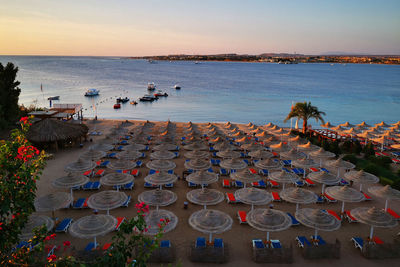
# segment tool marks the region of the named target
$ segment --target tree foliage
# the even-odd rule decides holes
[[[29,216],[34,210],[34,202],[36,190],[36,182],[44,165],[44,153],[40,153],[36,148],[29,143],[25,136],[30,124],[28,118],[26,117],[20,119],[21,125],[21,130],[15,129],[12,131],[10,140],[1,140],[0,143],[0,260],[4,259],[14,245],[19,242],[18,237]]]
[[[322,115],[327,115],[323,112],[318,110],[317,106],[313,106],[312,107],[311,102],[298,102],[292,108],[290,112],[287,116],[284,121],[285,122],[292,118],[302,119],[303,121],[303,133],[306,133],[307,129],[308,121],[309,119],[314,118],[317,122],[320,121],[324,124],[324,118],[323,120]]]
[[[17,120],[19,113],[18,101],[21,90],[18,86],[20,85],[20,81],[16,81],[16,76],[18,71],[18,67],[15,67],[14,64],[9,62],[5,67],[0,62],[0,128],[5,126]]]

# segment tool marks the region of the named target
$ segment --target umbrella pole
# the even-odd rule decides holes
[[[286,189],[285,188],[285,184],[287,183],[283,183],[282,189],[283,188],[282,190]]]
[[[304,168],[303,175],[303,179],[305,179],[306,173],[306,168]]]
[[[385,204],[385,212],[386,212],[388,207],[388,203],[389,199],[386,199]]]
[[[341,215],[341,218],[343,218],[344,209],[345,203],[346,202],[342,201]]]
[[[210,233],[209,236],[209,243],[213,242],[212,241],[212,233]]]
[[[206,209],[207,208],[206,205],[203,205],[203,209]]]
[[[73,189],[71,186],[70,191],[70,193],[72,201],[70,204],[71,207],[73,200]]]
[[[109,215],[109,209],[107,209],[107,215]]]
[[[269,243],[269,239],[270,241],[269,237],[270,239],[269,234],[270,234],[268,230],[267,235],[267,240],[266,238],[268,244]]]
[[[299,207],[299,203],[296,203],[296,213],[298,211]]]
[[[94,249],[96,249],[97,248],[96,235],[94,238]]]
[[[372,242],[374,228],[375,227],[371,226],[369,239],[371,239],[368,241]]]
[[[360,192],[362,192],[362,184],[360,184]]]
[[[321,191],[322,195],[324,194],[325,184],[322,184],[322,193]]]
[[[314,239],[317,239],[318,229],[315,229],[314,236],[313,240]]]
[[[252,204],[251,206],[251,210],[252,212],[254,208],[254,204]]]
[[[320,158],[320,169],[322,166],[322,158]]]

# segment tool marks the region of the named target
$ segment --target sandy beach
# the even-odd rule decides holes
[[[307,261],[302,256],[295,240],[296,235],[310,236],[314,233],[313,229],[300,225],[281,232],[271,232],[271,239],[279,239],[283,246],[293,246],[294,263],[289,266],[348,266],[356,264],[360,266],[372,266],[395,265],[399,264],[400,260],[369,260],[362,257],[359,250],[355,248],[350,240],[352,236],[368,237],[370,227],[361,223],[349,223],[343,219],[340,230],[329,232],[319,232],[327,242],[334,242],[336,238],[341,242],[341,258],[337,260],[331,259]],[[188,209],[183,209],[183,202],[187,201],[186,193],[193,188],[189,188],[186,181],[179,179],[171,190],[177,194],[178,200],[171,205],[163,208],[176,214],[179,220],[176,228],[164,235],[163,239],[169,239],[176,248],[176,264],[181,262],[181,266],[208,266],[214,264],[191,263],[188,258],[189,250],[189,244],[193,243],[197,237],[206,235],[195,230],[188,224],[188,218],[194,212],[204,207],[190,203]],[[224,201],[217,205],[208,207],[226,212],[231,216],[234,222],[231,230],[219,235],[213,236],[223,238],[225,243],[229,245],[229,261],[224,266],[261,266],[251,260],[251,240],[257,238],[265,238],[266,233],[257,230],[248,225],[239,224],[237,217],[237,210],[250,211],[250,206],[242,203],[238,204],[229,204]],[[63,149],[54,153],[54,159],[48,160],[38,185],[37,196],[59,191],[50,185],[52,180],[65,175],[64,169],[65,165],[76,160],[81,153],[88,150],[89,146],[104,138],[109,131],[122,121],[105,120],[101,121],[87,121],[90,130],[102,131],[102,136],[91,136],[93,142],[85,142],[83,148],[76,147]],[[135,185],[132,191],[128,190],[123,191],[133,198],[128,208],[119,208],[109,211],[114,217],[123,216],[130,218],[136,215],[134,204],[138,203],[137,196],[145,190],[152,190],[144,188],[144,178],[150,170],[144,165],[150,160],[149,155],[154,144],[150,142],[150,151],[146,151],[146,157],[142,160],[144,164],[139,168],[140,174],[135,180]],[[75,220],[91,213],[90,209],[75,210],[71,209],[56,211],[57,218],[71,217]],[[375,234],[386,242],[392,242],[393,238],[400,230],[400,226],[389,229],[375,228]],[[364,206],[384,208],[384,200],[373,196],[372,201],[364,201],[360,203],[346,203],[346,209]],[[90,240],[77,239],[68,234],[57,234],[57,239],[60,244],[67,239],[78,249],[83,249]],[[184,149],[180,150],[179,157],[173,160],[178,165],[174,172],[181,177],[184,170]],[[295,213],[295,204],[283,202],[274,202],[274,209]],[[338,202],[333,204],[311,204],[306,207],[331,209],[339,212],[342,204]],[[208,186],[224,193],[229,192],[233,194],[236,188],[223,188],[221,176],[219,181]],[[183,129],[187,122],[173,122],[176,126],[176,137],[183,137]],[[80,191],[74,191],[74,198],[83,197],[89,197],[94,191]],[[157,136],[160,127],[164,126],[166,122],[155,122],[152,134]],[[98,239],[98,243],[103,244],[111,241],[112,233]],[[391,201],[389,205],[394,210],[400,214],[399,202]],[[321,192],[321,184],[306,188],[317,193]],[[144,124],[139,121],[131,121],[132,125],[127,128]],[[248,128],[244,125],[234,124],[248,133]],[[202,123],[196,124],[199,130],[203,129],[206,124]],[[222,130],[223,124],[214,124]],[[213,166],[214,171],[218,172],[219,167]],[[149,264],[149,266],[159,266],[159,264]],[[105,169],[107,174],[112,171],[109,169]],[[101,191],[109,187],[102,186]],[[50,216],[50,213],[40,213]],[[368,186],[364,185],[364,192]],[[280,264],[276,266],[285,266],[285,264]],[[92,181],[99,178],[91,178]],[[269,187],[265,190],[271,191]],[[277,191],[282,189],[271,189]]]

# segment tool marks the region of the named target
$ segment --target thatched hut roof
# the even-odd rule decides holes
[[[65,140],[78,138],[87,134],[88,130],[87,126],[83,124],[74,124],[70,122],[61,121],[52,119],[45,119],[33,124],[29,130],[27,134],[28,140],[34,143],[42,143],[60,141],[65,141]]]

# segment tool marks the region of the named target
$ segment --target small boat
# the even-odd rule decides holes
[[[154,96],[159,97],[159,96],[162,97],[160,96],[166,97],[169,95],[167,93],[160,90],[158,90],[157,93],[154,94]]]
[[[95,89],[91,88],[93,89],[89,89],[85,92],[85,96],[95,96],[99,95],[100,90]]]
[[[200,62],[199,61],[195,61],[194,64],[200,64]]]
[[[151,102],[158,99],[158,97],[153,95],[147,94],[142,97],[138,99],[141,101],[150,102]]]
[[[121,108],[121,104],[117,103],[115,104],[114,104],[113,108],[116,109],[120,109]]]
[[[135,101],[131,101],[130,104],[132,105],[136,105],[139,104]]]
[[[60,96],[54,96],[52,97],[48,97],[48,100],[59,100]]]
[[[147,88],[147,90],[152,91],[154,91],[156,89],[156,85],[152,82],[150,83],[148,83]]]
[[[126,97],[124,98],[119,97],[116,99],[117,103],[125,103],[129,101],[129,98]]]
[[[181,88],[181,86],[177,84],[173,87],[177,90],[180,90]]]

